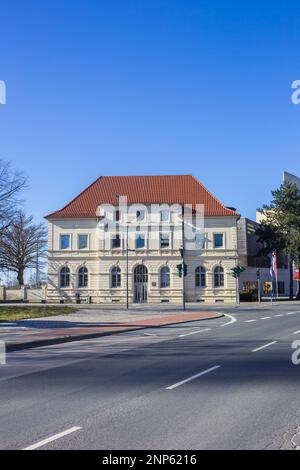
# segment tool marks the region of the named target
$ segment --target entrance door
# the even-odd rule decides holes
[[[148,296],[148,269],[143,264],[136,266],[135,270],[134,271],[134,301],[138,303],[143,303],[147,302]]]

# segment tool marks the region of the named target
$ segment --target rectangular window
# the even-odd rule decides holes
[[[160,248],[164,249],[165,248],[169,248],[170,244],[170,235],[168,234],[161,234],[160,237]]]
[[[135,245],[136,249],[140,249],[145,247],[145,236],[140,234],[136,236]]]
[[[120,221],[120,210],[116,210],[115,213],[115,221]]]
[[[121,244],[120,234],[116,234],[112,240],[112,249],[120,248]]]
[[[195,236],[195,243],[197,248],[200,249],[204,249],[205,246],[205,242],[204,233],[196,233]]]
[[[63,234],[65,235],[60,235],[60,248],[61,250],[65,250],[70,248],[70,235],[68,234]]]
[[[213,238],[214,242],[214,248],[219,248],[223,247],[223,234],[219,233],[218,234],[214,234]]]
[[[145,211],[143,210],[138,210],[136,213],[136,217],[137,221],[141,221],[144,220],[145,216]]]
[[[86,234],[79,234],[78,237],[78,249],[80,250],[89,248],[88,247],[88,235]]]
[[[170,219],[170,211],[168,210],[163,210],[160,212],[160,216],[161,222],[168,222]]]

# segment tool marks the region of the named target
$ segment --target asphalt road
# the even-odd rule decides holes
[[[218,319],[150,329],[113,336],[15,352],[7,355],[7,365],[0,365],[0,449],[7,449],[189,449],[288,449],[300,446],[300,367],[292,363],[292,342],[300,337],[300,303],[284,304],[258,308],[249,307],[236,310],[222,307],[229,316]]]

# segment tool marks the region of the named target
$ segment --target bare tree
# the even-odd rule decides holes
[[[34,224],[32,216],[26,216],[23,211],[18,211],[10,225],[0,236],[0,269],[7,269],[16,273],[19,285],[20,286],[24,285],[24,273],[26,268],[37,268],[37,261],[45,258],[47,242],[47,231],[43,224]]]
[[[27,182],[26,178],[22,173],[13,171],[10,163],[0,159],[0,234],[2,234],[9,226],[12,221],[17,207],[21,200],[19,199],[21,190],[25,188]]]

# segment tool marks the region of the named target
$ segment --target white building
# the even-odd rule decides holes
[[[130,303],[137,302],[159,303],[163,302],[178,303],[182,301],[184,281],[186,301],[205,302],[234,302],[236,297],[235,282],[230,271],[237,263],[237,221],[240,215],[234,210],[226,207],[219,201],[198,181],[191,175],[150,176],[100,177],[63,208],[47,216],[49,232],[48,277],[48,301],[73,301],[78,300],[85,301],[89,295],[92,302],[99,303],[126,302],[128,277],[128,295]],[[182,249],[183,231],[185,231],[184,258],[187,268],[187,277],[179,277],[179,271],[182,261]],[[183,205],[190,205],[185,208],[185,225],[182,224],[181,214]],[[196,215],[198,220],[196,234],[190,227],[196,225]],[[127,207],[123,204],[127,197]]]

